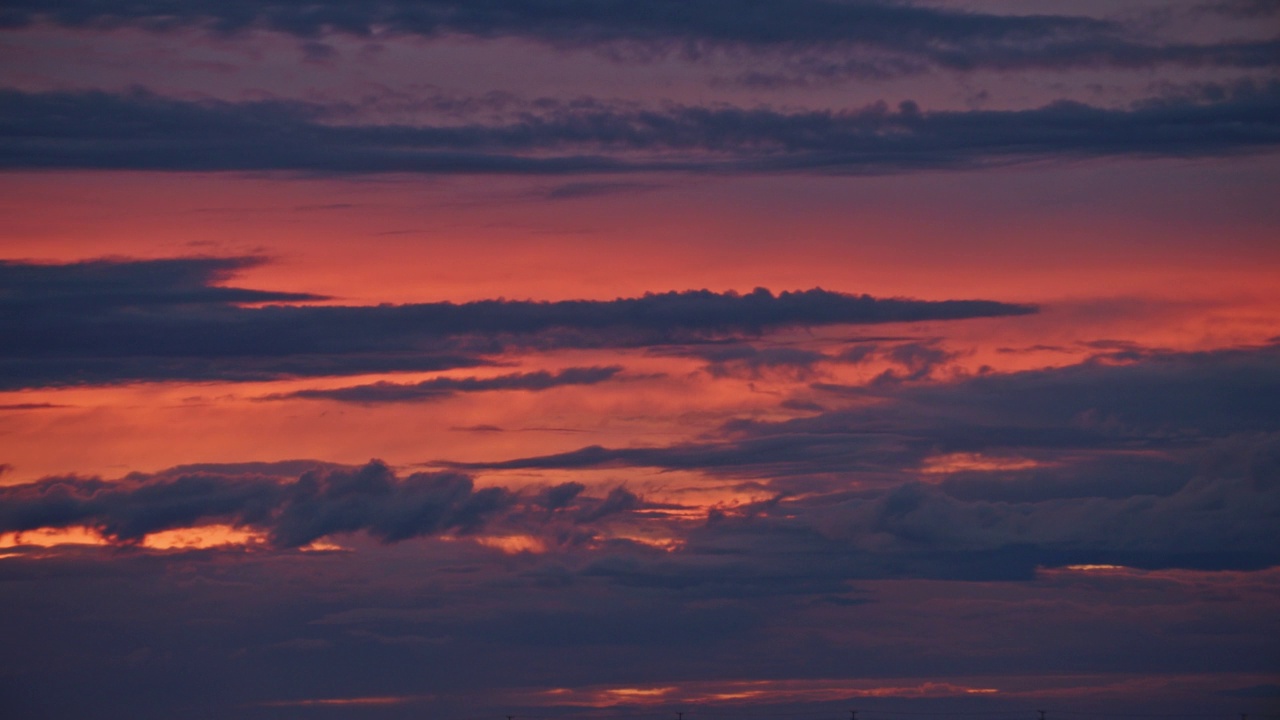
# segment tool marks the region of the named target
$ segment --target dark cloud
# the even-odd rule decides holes
[[[699,443],[664,447],[610,448],[590,446],[563,453],[501,461],[470,463],[450,463],[449,466],[466,469],[576,469],[606,467],[654,467],[666,469],[703,469],[756,478],[764,478],[838,470],[864,472],[877,470],[883,465],[894,467],[899,459],[896,453],[879,459],[881,439],[877,433],[867,433],[861,438],[851,432],[824,436],[814,435],[772,436],[714,443]]]
[[[1154,458],[1150,453],[1174,453],[1182,463],[1189,461],[1185,453],[1201,450],[1233,437],[1263,436],[1280,430],[1280,345],[1196,353],[1124,350],[1122,362],[1109,352],[1099,359],[1056,369],[979,376],[952,383],[855,387],[816,385],[817,389],[869,401],[882,401],[867,409],[838,410],[773,426],[748,423],[734,425],[748,436],[828,437],[848,433],[880,432],[909,440],[916,453],[1034,451],[1043,459],[1100,451]]]
[[[572,482],[567,482],[545,489],[534,502],[549,510],[553,511],[566,507],[587,488],[580,483]]]
[[[1146,494],[1131,485],[1128,495],[1018,499],[959,498],[945,487],[909,481],[881,489],[833,492],[809,491],[750,511],[717,513],[702,527],[685,533],[684,555],[662,559],[600,560],[620,582],[634,586],[682,588],[713,596],[751,592],[731,579],[738,573],[762,579],[758,592],[791,593],[833,592],[850,579],[925,578],[948,580],[1030,580],[1040,568],[1073,565],[1110,565],[1150,569],[1255,570],[1280,564],[1280,491],[1260,487],[1238,475],[1200,475],[1171,493]],[[722,559],[714,570],[691,560],[709,557]]]
[[[511,693],[524,689],[673,685],[676,679],[830,679],[833,665],[851,678],[907,677],[930,683],[949,673],[1045,677],[1049,687],[1066,675],[1078,689],[1081,665],[1103,674],[1108,693],[1126,672],[1260,673],[1274,666],[1274,574],[1043,573],[1039,568],[1075,564],[1113,564],[1144,568],[1254,569],[1280,562],[1278,488],[1261,489],[1236,470],[1209,467],[1174,493],[1036,500],[959,498],[943,487],[909,483],[883,489],[801,494],[714,514],[703,523],[665,521],[625,487],[594,498],[581,483],[484,492],[455,472],[398,476],[377,462],[357,468],[293,461],[182,467],[114,482],[65,478],[0,489],[0,530],[37,515],[129,535],[182,523],[237,522],[271,533],[281,551],[206,550],[177,552],[12,548],[0,564],[7,609],[0,618],[10,657],[0,663],[5,702],[22,716],[94,714],[103,717],[279,717],[281,700],[405,696],[421,700],[376,710],[390,717],[553,712],[520,705]],[[512,530],[545,537],[550,552],[497,557],[495,551],[448,537],[472,531],[501,534]],[[652,525],[683,542],[670,552],[593,534],[593,522]],[[350,552],[314,553],[288,550],[323,533],[340,533]],[[1250,698],[1267,694],[1230,676],[1224,688]],[[974,645],[992,632],[1018,636],[1016,645]],[[1022,692],[1000,708],[1021,713]],[[1132,712],[1151,711],[1151,698],[1140,697]],[[787,700],[788,712],[818,707]],[[148,697],[141,712],[127,700]]]
[[[1102,21],[1055,16],[1004,17],[875,3],[837,3],[820,0],[799,0],[787,5],[759,0],[744,2],[658,0],[639,7],[621,0],[573,0],[552,4],[489,0],[467,3],[445,0],[410,3],[386,2],[315,2],[304,6],[283,2],[190,2],[164,1],[144,3],[78,2],[47,3],[41,0],[17,0],[6,7],[5,22],[14,28],[43,17],[70,26],[109,26],[135,24],[161,29],[182,25],[208,24],[225,33],[258,25],[311,38],[328,30],[372,36],[376,29],[431,35],[458,32],[483,36],[522,35],[569,41],[603,41],[632,38],[704,36],[723,40],[765,43],[840,41],[887,42],[885,35],[900,35],[910,28],[930,38],[954,41],[1037,36],[1106,29],[1112,26]]]
[[[267,401],[293,398],[334,400],[344,402],[368,404],[422,401],[442,399],[461,393],[506,390],[540,391],[569,385],[593,385],[612,379],[623,369],[619,366],[570,368],[554,373],[543,371],[502,375],[488,378],[435,378],[411,384],[384,382],[334,389],[307,389],[285,394],[266,396]]]
[[[568,468],[631,466],[713,470],[757,478],[834,473],[887,474],[902,481],[929,455],[952,453],[1001,453],[1024,450],[1044,459],[1077,452],[1172,453],[1204,449],[1231,438],[1280,432],[1280,345],[1196,353],[1147,353],[1141,361],[1124,364],[1096,361],[1061,368],[979,376],[951,382],[918,383],[875,383],[865,386],[814,385],[816,389],[858,398],[859,405],[781,422],[731,421],[725,425],[722,440],[662,447],[605,448],[596,445],[553,455],[456,465],[467,469]]]
[[[1259,568],[1280,562],[1280,390],[1280,345],[1197,353],[1148,352],[1136,362],[1091,361],[1071,367],[978,377],[945,383],[877,383],[849,390],[861,399],[857,406],[781,422],[740,421],[727,424],[722,439],[664,447],[610,448],[594,446],[559,454],[456,466],[460,469],[567,469],[613,467],[654,467],[760,479],[777,494],[777,504],[720,515],[689,542],[707,541],[710,553],[731,529],[731,542],[760,547],[782,541],[768,538],[779,532],[818,555],[849,552],[847,571],[872,577],[896,573],[934,577],[1028,577],[1037,566],[1098,563],[1142,567]],[[929,469],[928,460],[959,458],[956,469]],[[992,461],[988,467],[963,464],[974,459]]]
[[[78,312],[123,308],[138,310],[158,306],[213,305],[321,300],[323,296],[226,287],[221,285],[243,270],[263,264],[267,259],[254,257],[209,258],[195,257],[137,261],[102,259],[62,264],[43,264],[0,259],[0,312],[15,313],[61,309]]]
[[[224,327],[220,336],[239,345],[208,357],[197,356],[197,347],[186,353],[173,339],[171,349],[159,352],[134,352],[105,343],[102,350],[116,356],[95,356],[87,349],[71,352],[51,350],[24,353],[0,351],[0,389],[112,384],[177,380],[253,382],[299,377],[335,376],[395,372],[430,372],[491,365],[490,361],[470,355],[424,351],[352,351],[318,352],[309,349],[293,354],[264,342],[260,348],[254,346],[252,337]]]
[[[857,296],[816,289],[775,295],[763,289],[744,294],[703,291],[674,292],[608,301],[492,301],[369,306],[244,306],[240,303],[308,299],[312,296],[223,288],[209,284],[247,262],[240,259],[188,259],[172,261],[97,261],[67,265],[37,265],[8,261],[0,271],[8,278],[0,304],[11,311],[0,315],[0,331],[7,340],[0,350],[0,385],[7,388],[172,379],[247,380],[396,371],[430,371],[483,365],[507,348],[632,347],[718,337],[742,337],[784,327],[944,320],[1032,313],[1035,307],[986,301],[920,301]],[[367,402],[380,398],[491,387],[597,382],[616,370],[577,369],[566,375],[465,381],[439,380],[414,388],[362,388],[334,392]]]
[[[288,170],[341,173],[520,173],[565,174],[654,171],[886,173],[929,168],[967,168],[1039,158],[1127,156],[1206,156],[1262,149],[1280,144],[1280,81],[1262,85],[1241,83],[1217,101],[1173,97],[1141,103],[1127,109],[1107,109],[1064,101],[1029,110],[922,111],[909,101],[892,110],[881,103],[857,110],[782,112],[766,108],[674,107],[651,111],[597,106],[518,115],[506,122],[439,126],[355,125],[332,122],[335,108],[297,102],[197,102],[164,98],[140,91],[118,96],[100,92],[0,93],[0,166],[16,169],[57,168],[172,170]]]
[[[1120,41],[1109,38],[1097,37],[1083,40],[1058,43],[1048,47],[994,47],[975,50],[964,48],[937,52],[930,59],[939,66],[963,71],[989,68],[1003,70],[1087,67],[1136,68],[1173,64],[1196,67],[1221,66],[1248,68],[1274,67],[1277,63],[1277,53],[1280,49],[1280,41],[1227,42],[1207,45],[1178,43],[1159,45],[1150,45]]]
[[[1022,469],[952,470],[937,480],[938,487],[954,498],[966,501],[1017,502],[1038,502],[1063,499],[1096,498],[1122,499],[1134,496],[1167,496],[1179,492],[1203,469],[1185,457],[1117,452],[1105,452],[1094,455],[1080,454],[1066,462],[1055,464],[1052,453],[1045,454],[1046,464]]]
[[[852,500],[815,510],[809,520],[826,536],[877,549],[890,559],[899,553],[923,569],[947,559],[962,561],[956,577],[972,572],[1008,573],[1029,576],[1036,567],[1075,564],[1111,564],[1144,568],[1257,569],[1280,563],[1280,552],[1275,549],[1280,541],[1280,492],[1260,491],[1238,478],[1198,479],[1169,496],[1134,495],[1120,499],[1094,498],[1045,500],[1031,503],[957,499],[942,489],[918,484],[901,485],[871,500]]]
[[[936,342],[916,342],[895,345],[883,351],[883,356],[903,369],[903,373],[886,372],[882,379],[917,381],[927,378],[935,371],[958,357],[958,353],[945,349]],[[868,346],[859,344],[841,354],[843,358],[851,359],[865,353]]]
[[[622,487],[612,489],[605,498],[599,501],[581,509],[576,516],[576,521],[586,523],[593,522],[611,515],[638,509],[642,506],[642,501],[637,495]]]
[[[137,542],[150,533],[214,523],[265,529],[276,547],[297,548],[329,535],[363,531],[387,543],[418,536],[478,529],[487,518],[511,504],[513,496],[498,487],[475,490],[469,477],[451,473],[415,473],[400,480],[382,463],[373,462],[359,469],[310,469],[293,480],[247,472],[182,470],[154,476],[135,475],[117,482],[75,478],[55,478],[0,489],[4,501],[0,516],[0,531],[13,532],[80,525],[97,528],[103,535],[120,542]]]
[[[324,476],[303,474],[297,482],[284,487],[283,500],[271,526],[271,540],[281,547],[297,547],[334,533],[364,531],[386,542],[394,542],[422,535],[451,531],[465,532],[477,530],[488,517],[512,502],[509,494],[501,488],[474,489],[471,479],[462,475],[417,473],[398,481],[384,465],[372,463],[353,473],[334,473]]]
[[[204,27],[222,35],[261,28],[292,34],[313,44],[326,33],[344,33],[364,37],[406,34],[428,37],[463,34],[481,38],[516,37],[535,39],[561,47],[612,46],[605,54],[628,55],[617,46],[630,47],[643,57],[674,52],[693,59],[717,48],[748,48],[761,51],[810,54],[817,48],[835,56],[828,64],[872,68],[877,72],[914,71],[929,65],[955,69],[1096,66],[1149,66],[1170,62],[1203,65],[1275,65],[1274,54],[1244,42],[1215,45],[1149,44],[1117,22],[1061,15],[1008,15],[880,2],[838,2],[830,0],[653,0],[641,4],[620,0],[571,0],[549,3],[491,0],[464,2],[459,0],[324,2],[182,2],[178,0],[135,2],[16,0],[5,5],[0,25],[17,28],[42,20],[76,28],[137,26],[159,31],[182,27]],[[1258,3],[1236,3],[1221,6],[1248,12]]]
[[[636,494],[620,486],[599,497],[588,494],[585,486],[575,482],[516,491],[501,487],[476,488],[470,476],[452,472],[419,472],[400,477],[379,460],[357,468],[302,460],[273,463],[212,464],[180,466],[155,474],[135,473],[119,480],[76,477],[53,477],[26,484],[0,486],[0,533],[71,527],[90,527],[118,544],[136,544],[155,532],[220,524],[262,531],[276,549],[298,548],[330,536],[363,533],[383,543],[396,543],[416,537],[471,533],[485,529],[527,532],[544,535],[556,544],[595,540],[593,528],[577,528],[651,507]]]
[[[656,354],[695,358],[706,361],[705,371],[714,377],[736,377],[758,379],[767,375],[783,376],[798,380],[810,380],[825,375],[828,368],[840,365],[859,365],[875,362],[889,365],[875,381],[884,383],[924,381],[959,357],[959,353],[945,348],[939,340],[881,337],[853,340],[845,349],[832,353],[784,345],[772,345],[767,342],[727,342],[657,348],[649,352]],[[815,387],[828,388],[832,386],[816,383]]]
[[[740,343],[726,345],[664,349],[659,352],[703,359],[707,362],[706,371],[716,377],[739,376],[757,378],[770,373],[781,373],[793,375],[800,378],[806,378],[813,374],[820,364],[833,361],[832,357],[821,352],[791,347],[757,347],[751,344]]]
[[[1030,578],[1037,567],[1076,564],[1113,564],[1144,568],[1255,569],[1280,564],[1280,485],[1261,487],[1237,472],[1199,475],[1172,493],[1014,500],[957,497],[945,487],[909,482],[880,490],[811,493],[791,499],[781,496],[758,506],[716,513],[701,527],[673,525],[660,514],[637,513],[651,506],[626,488],[616,487],[602,498],[588,496],[580,483],[566,483],[533,492],[491,487],[476,489],[469,477],[455,473],[416,473],[400,478],[378,461],[356,468],[315,464],[294,477],[286,472],[303,467],[298,464],[183,468],[111,481],[92,478],[55,478],[0,488],[0,533],[87,525],[120,544],[137,543],[154,532],[222,523],[263,531],[275,548],[297,548],[327,537],[364,533],[385,544],[423,536],[512,531],[537,534],[567,552],[587,541],[602,551],[581,571],[585,577],[607,577],[625,585],[695,589],[708,596],[839,592],[846,580],[902,577],[1005,580]],[[686,548],[657,562],[604,544],[594,530],[573,530],[574,525],[593,525],[618,517],[682,533]]]
[[[936,47],[914,53],[847,55],[820,50],[790,52],[775,69],[753,69],[728,78],[727,82],[753,88],[769,89],[821,85],[856,79],[878,81],[928,72],[936,68],[965,72],[984,70],[1009,71],[1058,71],[1082,68],[1134,69],[1166,65],[1180,65],[1188,67],[1224,66],[1242,68],[1263,68],[1276,66],[1280,50],[1280,40],[1224,42],[1204,45],[1183,43],[1153,44],[1126,41],[1113,37],[1096,36],[1043,44],[1002,43],[978,46]]]
[[[1182,441],[1280,429],[1280,344],[1261,347],[1192,353],[1126,350],[1119,363],[1113,356],[1063,368],[977,377],[957,384],[912,387],[899,393],[905,412],[921,412],[918,422],[970,423],[986,428],[994,424],[1032,429],[1056,428],[1141,443],[1175,445]],[[989,445],[997,444],[999,435],[993,435]]]

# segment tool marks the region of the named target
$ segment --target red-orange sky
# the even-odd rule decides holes
[[[1271,3],[1240,0],[1104,3],[655,0],[68,3],[22,1],[0,12],[0,627],[0,713],[7,717],[675,718],[756,717],[885,720],[917,712],[1053,720],[1137,713],[1229,718],[1280,712],[1280,281],[1280,17]]]

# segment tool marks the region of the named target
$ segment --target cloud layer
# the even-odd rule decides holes
[[[821,394],[861,400],[856,406],[780,422],[731,421],[724,426],[725,439],[714,443],[642,448],[586,448],[563,454],[460,466],[471,468],[564,468],[627,465],[669,468],[721,469],[763,477],[916,468],[929,454],[1035,452],[1049,455],[1074,451],[1150,451],[1173,452],[1240,435],[1280,432],[1280,347],[1274,346],[1198,353],[1150,353],[1139,361],[1122,364],[1101,360],[1060,368],[972,377],[953,382],[911,383],[894,376],[869,386],[812,385]]]
[[[1065,368],[980,377],[948,383],[891,382],[856,388],[818,386],[822,393],[852,392],[863,401],[856,406],[782,422],[736,421],[726,425],[721,439],[662,447],[586,448],[559,454],[502,461],[453,464],[458,469],[551,471],[643,467],[702,472],[756,482],[776,493],[774,504],[734,511],[720,530],[714,523],[697,535],[714,547],[728,531],[740,542],[758,533],[757,543],[792,541],[825,558],[844,546],[852,572],[880,573],[887,566],[912,572],[1027,576],[1036,566],[1099,563],[1142,567],[1255,568],[1280,563],[1280,443],[1280,348],[1181,354],[1155,353],[1123,366],[1101,361]]]
[[[543,371],[507,374],[488,378],[435,378],[415,383],[399,383],[385,382],[331,389],[309,389],[263,398],[270,400],[297,398],[334,400],[342,402],[372,404],[442,399],[456,394],[497,390],[541,391],[557,387],[573,385],[592,385],[612,379],[623,369],[619,366],[570,368],[554,373]]]
[[[616,517],[641,536],[676,537],[685,549],[653,566],[628,564],[624,572],[606,552],[591,570],[628,583],[699,586],[712,581],[706,558],[730,572],[739,558],[751,556],[759,571],[773,555],[810,558],[812,572],[793,579],[802,584],[860,578],[1026,579],[1040,566],[1111,564],[1145,568],[1256,569],[1280,562],[1280,348],[1264,348],[1193,354],[1156,354],[1125,366],[1100,363],[943,383],[884,382],[865,389],[881,401],[782,422],[732,422],[717,441],[648,448],[587,448],[559,455],[456,465],[450,470],[397,477],[385,465],[317,469],[290,476],[291,469],[260,466],[185,468],[111,482],[95,479],[55,478],[0,489],[0,533],[87,525],[120,542],[136,542],[153,532],[218,523],[259,528],[279,547],[297,547],[331,535],[363,531],[386,543],[432,534],[478,531],[533,536],[552,548],[608,539],[596,529],[574,527]],[[582,483],[475,490],[468,473],[515,470],[563,473],[600,467],[692,470],[751,484],[768,499],[745,505],[703,508],[696,505],[643,503],[635,493],[619,488],[592,499]],[[528,383],[526,376],[507,376],[503,383]]]
[[[155,532],[218,522],[244,527],[259,527],[269,530],[272,543],[280,547],[299,547],[331,534],[363,530],[385,541],[402,540],[420,535],[474,529],[490,514],[511,502],[505,492],[493,488],[475,492],[469,477],[453,474],[415,474],[399,481],[384,464],[374,463],[352,470],[313,470],[288,483],[273,477],[209,472],[182,472],[156,477],[137,476],[115,483],[69,479],[52,479],[33,484],[3,488],[5,507],[0,527],[9,532],[79,525],[94,527],[108,537],[121,542],[138,541]]]
[[[0,276],[9,290],[0,302],[5,311],[0,326],[8,340],[0,353],[4,388],[169,379],[246,380],[407,370],[427,371],[483,365],[508,348],[631,347],[751,335],[786,327],[952,320],[1033,313],[1035,307],[978,300],[924,301],[850,295],[818,289],[774,294],[761,289],[746,294],[685,291],[606,301],[543,302],[508,300],[367,307],[276,305],[253,307],[243,303],[313,299],[309,296],[225,288],[213,284],[251,261],[242,258],[159,261],[100,260],[66,265],[40,265],[10,261],[0,265]]]
[[[617,0],[573,0],[551,3],[486,0],[482,2],[389,0],[352,2],[179,2],[171,0],[145,3],[23,0],[7,4],[0,23],[13,29],[44,21],[75,28],[109,29],[128,25],[159,32],[197,26],[223,36],[256,29],[272,30],[314,42],[333,32],[371,39],[404,34],[426,38],[460,35],[486,39],[512,37],[531,39],[561,47],[640,46],[648,52],[680,52],[688,58],[723,47],[812,55],[815,50],[855,59],[845,65],[881,75],[917,72],[932,66],[957,70],[1087,66],[1147,67],[1168,63],[1191,65],[1275,66],[1275,42],[1223,42],[1219,43],[1153,42],[1122,22],[1079,16],[1040,14],[1012,15],[884,2],[838,2],[830,0],[657,0],[640,4]]]
[[[0,91],[0,166],[11,169],[66,168],[205,171],[280,170],[332,173],[457,173],[566,174],[656,171],[762,173],[779,172],[880,173],[933,168],[966,168],[1037,159],[1130,156],[1214,156],[1271,148],[1280,143],[1280,81],[1266,84],[1242,83],[1209,99],[1180,97],[1149,101],[1126,108],[1105,108],[1064,101],[1029,110],[922,111],[910,101],[893,110],[882,104],[843,111],[782,111],[766,108],[676,106],[651,110],[596,105],[544,114],[524,114],[496,124],[435,125],[341,124],[328,118],[338,109],[293,101],[227,102],[176,100],[138,91],[133,93]]]

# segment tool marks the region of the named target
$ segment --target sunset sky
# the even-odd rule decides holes
[[[1239,719],[1280,713],[1280,3],[1248,0],[7,0],[0,7],[0,716],[5,718],[583,720],[782,720],[900,720],[919,715],[1061,720],[1130,716]]]

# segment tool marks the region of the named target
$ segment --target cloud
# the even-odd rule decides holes
[[[553,511],[566,507],[587,488],[580,483],[572,482],[566,482],[544,490],[534,502],[539,505]]]
[[[299,548],[326,537],[362,532],[383,543],[394,543],[422,536],[463,535],[487,529],[541,533],[552,539],[594,538],[592,529],[575,529],[564,535],[569,526],[593,524],[649,507],[637,494],[618,486],[602,497],[591,496],[584,485],[573,482],[514,490],[497,486],[476,488],[470,476],[454,472],[415,472],[402,477],[377,460],[355,467],[308,461],[178,466],[155,474],[136,473],[118,480],[84,477],[53,477],[26,484],[0,486],[0,534],[88,526],[115,543],[134,544],[157,532],[219,524],[264,532],[272,546],[283,549]]]
[[[979,434],[997,427],[1020,428],[1033,432],[1053,428],[1126,442],[1173,446],[1183,441],[1222,437],[1238,433],[1280,430],[1280,344],[1255,347],[1186,353],[1124,349],[1120,356],[1107,355],[1092,361],[1056,369],[979,376],[960,383],[913,387],[894,392],[908,412],[921,413],[912,421],[904,414],[897,417],[905,422],[923,423],[972,424],[974,433],[957,433],[956,446],[983,442]],[[987,441],[991,446],[1001,441],[997,433]]]
[[[663,352],[701,358],[707,362],[706,371],[714,377],[740,376],[752,378],[758,378],[765,374],[778,372],[791,374],[801,378],[811,376],[820,364],[833,361],[832,357],[821,352],[791,347],[756,347],[750,344],[739,344],[705,347],[675,348]]]
[[[0,91],[0,166],[13,169],[65,168],[193,171],[282,170],[333,173],[490,173],[566,175],[658,171],[760,173],[795,172],[882,173],[941,168],[970,168],[1036,159],[1132,156],[1218,156],[1280,145],[1280,81],[1264,84],[1240,83],[1216,100],[1176,97],[1160,98],[1112,110],[1064,100],[1030,110],[923,111],[910,101],[893,110],[881,103],[853,110],[784,112],[767,108],[673,106],[651,111],[589,103],[584,107],[514,115],[505,122],[427,126],[345,124],[333,121],[340,108],[290,101],[227,102],[175,100],[140,91],[129,93]]]
[[[329,537],[363,533],[385,544],[419,537],[487,532],[532,534],[565,554],[586,543],[596,549],[580,573],[633,586],[680,587],[716,595],[839,592],[847,579],[916,577],[943,579],[1028,579],[1037,567],[1079,564],[1111,564],[1142,568],[1255,569],[1280,564],[1280,483],[1263,483],[1233,468],[1204,471],[1172,492],[1013,499],[956,496],[947,487],[910,481],[879,489],[825,491],[811,486],[810,492],[712,513],[701,526],[640,510],[656,507],[622,486],[601,497],[589,495],[579,482],[515,490],[499,486],[477,489],[469,476],[455,472],[422,472],[400,477],[380,462],[354,467],[295,461],[290,463],[192,466],[112,480],[59,477],[0,488],[0,533],[87,526],[120,545],[138,543],[153,533],[218,524],[260,531],[276,549],[298,548]],[[621,518],[628,527],[680,537],[683,549],[659,559],[630,551],[600,533],[601,524]],[[1265,471],[1274,477],[1278,452]]]
[[[1110,564],[1145,568],[1258,569],[1280,563],[1276,522],[1280,517],[1280,492],[1259,490],[1239,478],[1201,478],[1169,496],[1136,495],[1119,499],[1097,498],[1059,499],[1028,503],[957,499],[942,489],[919,484],[900,485],[871,500],[851,500],[814,511],[811,522],[827,536],[874,548],[890,557],[900,554],[923,567],[948,559],[960,560],[959,576],[965,576],[964,563],[972,563],[971,570],[1030,574],[1036,566],[1059,566],[1073,564]]]
[[[757,478],[854,473],[884,474],[902,481],[930,454],[1026,451],[1045,458],[1073,453],[1180,453],[1243,436],[1263,437],[1280,431],[1280,344],[1259,347],[1194,353],[1153,352],[1125,365],[1098,360],[1060,368],[978,376],[948,382],[914,383],[878,382],[866,386],[814,385],[819,391],[856,398],[859,404],[782,422],[729,421],[717,440],[660,447],[610,448],[591,446],[563,453],[481,463],[458,463],[456,467],[469,469],[574,468],[629,466],[708,470]],[[914,344],[906,344],[912,355],[919,351]]]
[[[511,494],[499,488],[475,489],[470,478],[454,473],[416,473],[399,480],[384,464],[373,462],[358,469],[310,469],[291,482],[263,474],[188,470],[152,476],[135,475],[118,482],[75,478],[56,478],[0,489],[5,504],[0,513],[0,532],[21,532],[34,529],[85,525],[118,542],[137,542],[154,532],[218,523],[266,530],[275,547],[297,548],[329,535],[363,531],[387,543],[430,534],[473,531],[483,525],[486,519],[512,502]]]
[[[5,291],[0,297],[0,309],[7,313],[42,311],[65,308],[74,312],[123,308],[139,309],[158,306],[211,305],[324,300],[324,296],[226,287],[221,285],[241,271],[264,264],[268,260],[258,257],[192,257],[133,261],[114,259],[101,259],[59,264],[0,260],[0,285]]]
[[[576,517],[576,522],[587,523],[596,521],[608,516],[641,508],[643,503],[638,496],[622,487],[612,489],[604,499],[580,510]]]
[[[267,347],[255,356],[253,345],[242,346],[238,352],[202,357],[177,350],[159,354],[135,353],[108,345],[103,348],[115,353],[117,357],[94,357],[89,351],[32,353],[0,353],[0,389],[105,385],[136,382],[158,382],[178,380],[236,382],[260,382],[287,378],[355,375],[369,373],[412,372],[432,372],[491,365],[489,361],[470,355],[423,352],[361,352],[355,351],[320,353],[309,351],[293,354]],[[223,336],[242,343],[250,342],[249,337],[227,331]]]
[[[869,324],[1015,315],[1036,312],[1033,306],[974,300],[926,301],[872,298],[817,289],[776,294],[760,289],[746,294],[699,291],[673,292],[604,301],[586,300],[547,302],[508,300],[368,306],[245,306],[241,303],[309,299],[314,296],[225,288],[209,284],[249,261],[242,259],[189,258],[176,261],[104,260],[66,265],[7,262],[0,271],[18,279],[0,302],[0,330],[7,339],[0,351],[0,387],[8,388],[179,379],[235,381],[399,371],[431,371],[484,365],[509,348],[634,347],[717,338],[754,336],[773,329],[840,324]],[[414,389],[392,388],[351,390],[347,395],[366,397],[465,390],[466,384],[443,380]],[[598,369],[559,376],[556,382],[584,383],[606,371]],[[551,379],[535,376],[501,381],[529,387]]]
[[[1155,568],[1252,569],[1280,562],[1280,345],[1196,353],[1149,352],[1123,365],[1102,359],[1067,367],[930,383],[877,383],[847,390],[860,400],[856,405],[781,422],[739,421],[728,423],[716,439],[661,447],[604,448],[596,445],[562,453],[492,462],[451,465],[466,471],[653,467],[759,480],[776,495],[773,504],[714,513],[705,529],[686,536],[692,552],[714,552],[717,547],[764,548],[784,542],[799,543],[796,553],[848,554],[846,572],[873,577],[892,575],[969,578],[1028,577],[1036,567],[1088,563]],[[949,470],[943,460],[968,459]]]
[[[311,38],[329,30],[370,36],[378,29],[431,36],[459,32],[485,37],[514,35],[570,42],[600,42],[624,39],[667,38],[704,38],[747,43],[837,42],[902,43],[904,31],[915,30],[915,42],[1015,39],[1100,31],[1115,27],[1106,21],[1058,16],[1000,16],[875,3],[840,3],[821,0],[798,0],[790,3],[752,2],[747,5],[727,0],[657,0],[640,7],[622,0],[572,0],[551,6],[502,0],[473,3],[445,0],[422,2],[313,2],[305,8],[286,2],[154,2],[150,4],[86,2],[47,3],[40,0],[19,0],[6,8],[5,23],[14,28],[42,18],[73,27],[136,24],[160,30],[170,27],[206,24],[223,33],[258,26]]]
[[[553,374],[546,371],[509,374],[486,378],[435,378],[411,384],[384,382],[334,389],[306,389],[284,394],[265,396],[263,400],[299,399],[324,399],[351,403],[370,404],[421,401],[443,399],[461,393],[507,390],[541,391],[569,385],[594,385],[614,378],[623,368],[619,366],[581,367],[568,368]]]
[[[42,20],[73,28],[141,27],[159,32],[186,27],[202,27],[222,36],[253,29],[266,29],[293,35],[312,45],[329,32],[365,37],[463,35],[487,39],[505,37],[533,39],[559,47],[597,47],[617,55],[630,46],[646,56],[676,53],[693,60],[717,49],[748,49],[754,51],[832,57],[826,64],[865,74],[868,67],[879,73],[917,72],[930,66],[959,70],[1097,66],[1147,67],[1167,63],[1199,65],[1274,66],[1274,49],[1269,56],[1265,43],[1151,44],[1136,30],[1113,21],[1068,15],[1010,15],[882,2],[841,2],[830,0],[653,0],[639,4],[621,0],[571,0],[551,4],[500,0],[469,2],[458,0],[351,2],[328,0],[300,5],[288,2],[184,2],[172,0],[145,3],[19,0],[6,5],[0,24],[17,29]],[[1230,7],[1250,12],[1250,4],[1236,3]]]
[[[650,353],[702,359],[706,362],[705,371],[713,377],[734,377],[757,379],[767,376],[782,376],[797,380],[806,380],[824,376],[830,368],[840,365],[859,365],[874,362],[889,365],[875,381],[885,383],[926,380],[957,358],[959,353],[945,349],[937,339],[913,339],[889,337],[872,337],[852,341],[845,349],[832,353],[784,345],[772,345],[766,340],[758,342],[735,342],[654,348]]]

